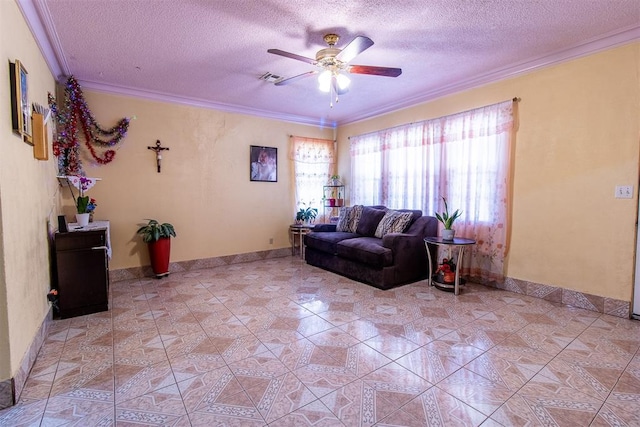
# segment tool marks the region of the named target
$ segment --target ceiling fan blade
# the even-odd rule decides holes
[[[376,75],[380,76],[393,77],[398,77],[402,73],[402,69],[398,68],[380,67],[376,66],[356,65],[352,65],[347,67],[347,71],[351,73],[360,74]]]
[[[374,43],[370,38],[363,36],[357,36],[348,44],[336,55],[336,59],[346,63],[350,62],[351,60],[374,44]]]
[[[298,75],[282,80],[276,83],[275,82],[275,86],[280,86],[287,85],[299,79],[313,75],[318,74],[319,71],[315,70],[311,71]]]
[[[309,58],[303,56],[288,52],[277,49],[268,49],[267,52],[300,61],[315,65],[318,63],[315,59]]]

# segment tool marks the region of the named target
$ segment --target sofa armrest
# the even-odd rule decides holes
[[[428,260],[425,243],[423,237],[414,234],[398,233],[390,233],[383,236],[382,245],[387,248],[391,249],[393,254],[394,264],[402,269],[414,271],[419,271],[426,276],[428,271]]]
[[[382,237],[382,246],[391,249],[395,256],[396,253],[408,252],[414,252],[418,250],[425,250],[423,238],[414,234],[398,233],[388,233]]]
[[[335,232],[336,230],[336,224],[316,224],[312,230],[312,231],[317,232]]]

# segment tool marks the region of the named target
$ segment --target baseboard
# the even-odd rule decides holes
[[[48,334],[52,319],[52,309],[50,308],[42,322],[29,348],[23,358],[19,368],[13,378],[0,382],[0,410],[11,406],[17,403],[24,388],[26,381],[40,349]]]
[[[291,256],[291,251],[290,247],[284,248],[233,255],[175,262],[170,263],[169,268],[170,273],[184,272],[235,264]],[[113,270],[109,270],[109,278],[112,282],[155,276],[150,266],[144,266]]]
[[[602,313],[618,317],[630,319],[632,314],[632,302],[588,294],[574,290],[507,277],[504,283],[491,283],[487,285],[501,289],[542,299],[549,301]]]

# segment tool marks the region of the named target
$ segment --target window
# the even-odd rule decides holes
[[[310,207],[317,208],[319,215],[322,215],[321,203],[323,187],[332,175],[335,163],[335,141],[329,140],[292,136],[290,157],[293,162],[295,189],[295,211],[302,207]],[[324,219],[319,216],[318,219],[321,223]]]
[[[503,278],[503,268],[506,251],[506,230],[511,132],[513,125],[513,100],[450,116],[401,126],[350,138],[352,197],[353,204],[381,204],[393,208],[421,209],[424,214],[432,215],[443,210],[442,196],[446,198],[451,210],[459,209],[464,213],[455,225],[458,235],[473,238],[478,242],[462,271],[488,280],[499,280]]]

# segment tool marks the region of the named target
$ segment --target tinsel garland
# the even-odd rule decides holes
[[[106,164],[112,161],[115,156],[115,151],[111,149],[106,150],[101,156],[97,153],[95,147],[113,147],[124,138],[128,130],[130,118],[122,118],[115,126],[109,129],[103,129],[95,119],[91,113],[84,98],[81,87],[74,77],[70,76],[66,82],[64,105],[60,110],[53,96],[49,92],[48,97],[49,104],[58,126],[58,137],[53,143],[53,153],[58,158],[59,172],[65,175],[83,175],[82,166],[79,154],[80,143],[78,137],[78,121],[80,122],[86,146],[97,163]],[[103,140],[99,137],[109,137]]]

